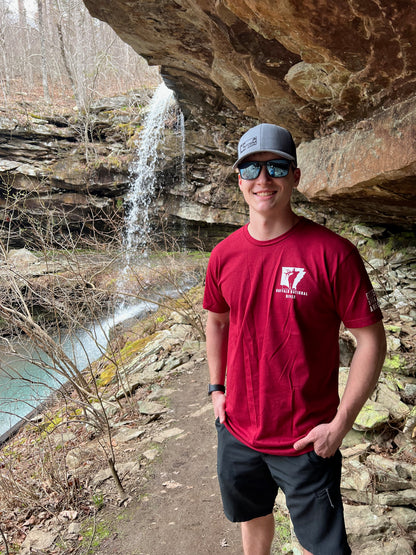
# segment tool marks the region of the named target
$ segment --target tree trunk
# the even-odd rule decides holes
[[[0,5],[0,50],[1,54],[0,71],[0,82],[4,98],[5,104],[7,103],[7,99],[9,92],[10,86],[10,82],[9,61],[7,58],[7,54],[6,45],[7,47],[6,35],[7,17],[9,13],[8,7],[4,5]]]
[[[27,13],[25,5],[25,0],[18,0],[19,31],[17,36],[19,43],[19,48],[20,56],[19,65],[21,65],[23,80],[23,85],[29,90],[33,81],[33,74],[32,65],[30,59],[30,51],[28,31]]]
[[[79,107],[79,100],[78,98],[76,82],[73,75],[69,61],[67,55],[64,41],[63,32],[61,22],[57,19],[56,24],[59,42],[60,51],[65,70],[75,97],[77,106]]]
[[[108,459],[108,463],[114,480],[115,480],[117,488],[120,494],[123,495],[125,494],[125,491],[122,485],[120,478],[116,469],[114,461],[111,457]]]
[[[47,63],[46,61],[47,57],[46,47],[45,32],[43,12],[43,0],[37,0],[38,14],[39,28],[41,43],[41,60],[42,82],[43,88],[44,98],[47,103],[50,103],[51,101],[48,82]]]

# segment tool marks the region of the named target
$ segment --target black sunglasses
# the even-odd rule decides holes
[[[239,164],[238,169],[241,178],[245,180],[255,180],[260,174],[262,166],[265,166],[269,176],[273,178],[279,178],[287,176],[292,162],[285,159],[277,159],[263,162],[257,161],[250,161]]]

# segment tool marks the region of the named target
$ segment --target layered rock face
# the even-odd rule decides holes
[[[0,117],[0,243],[7,249],[25,246],[37,249],[45,247],[45,243],[63,244],[73,236],[96,234],[109,234],[110,240],[116,227],[116,215],[122,204],[121,198],[128,187],[130,179],[128,166],[133,150],[127,144],[141,124],[140,104],[149,102],[148,94],[132,94],[128,96],[107,99],[106,104],[95,103],[88,116],[80,117],[74,115],[44,118],[29,116],[23,121]],[[88,131],[90,142],[85,142],[83,138]]]
[[[299,164],[303,172],[300,191],[307,199],[324,203],[350,214],[358,214],[368,221],[413,225],[416,219],[415,171],[416,161],[415,125],[416,121],[416,12],[409,0],[352,0],[348,2],[331,2],[304,0],[165,0],[158,1],[126,0],[83,0],[92,15],[109,23],[121,37],[152,64],[160,66],[165,81],[174,91],[186,118],[189,169],[188,182],[194,189],[187,193],[189,214],[179,214],[178,204],[173,201],[184,194],[171,189],[171,213],[190,219],[240,224],[244,211],[236,197],[230,170],[239,136],[251,125],[259,121],[277,123],[291,129],[299,148]],[[205,168],[202,176],[197,167]]]

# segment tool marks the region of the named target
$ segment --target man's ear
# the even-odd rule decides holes
[[[301,176],[301,172],[300,168],[296,168],[293,170],[294,178],[294,187],[297,187],[300,181]]]
[[[240,175],[238,172],[238,183],[240,190],[241,188],[241,182],[242,180]]]

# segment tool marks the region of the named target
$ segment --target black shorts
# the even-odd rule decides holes
[[[279,486],[284,493],[296,536],[303,548],[317,555],[346,555],[351,553],[346,535],[340,486],[342,460],[339,450],[333,457],[325,459],[318,456],[314,451],[298,456],[275,456],[253,450],[236,439],[217,419],[216,423],[218,434],[218,475],[225,515],[231,522],[244,522],[273,513],[275,500]]]

